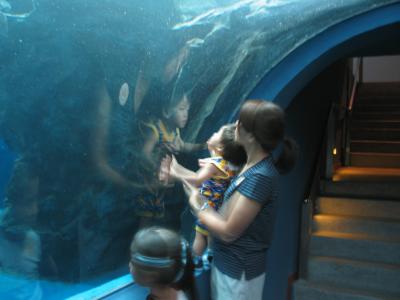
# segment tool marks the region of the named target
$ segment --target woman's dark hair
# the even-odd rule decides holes
[[[261,100],[248,100],[242,105],[239,116],[239,123],[247,132],[252,133],[256,140],[267,153],[271,153],[282,142],[283,149],[275,164],[280,173],[286,173],[292,169],[297,159],[298,148],[297,144],[293,139],[285,137],[285,115],[283,110],[277,105],[269,101]]]
[[[196,299],[193,270],[194,266],[192,260],[190,248],[182,245],[182,243],[186,243],[180,235],[173,231],[165,228],[155,226],[142,229],[136,233],[130,247],[131,261],[134,265],[155,273],[154,283],[168,285],[173,288],[184,291],[190,299]],[[161,267],[151,263],[151,259],[155,260],[160,259],[172,260],[172,264],[167,267]],[[144,262],[139,262],[134,258],[139,256],[150,260],[149,265]]]
[[[237,166],[240,166],[246,163],[247,159],[247,155],[244,147],[235,141],[235,124],[229,124],[225,126],[224,125],[221,138],[222,150],[222,156],[224,159]]]

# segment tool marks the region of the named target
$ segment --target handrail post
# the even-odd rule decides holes
[[[354,103],[359,82],[362,82],[363,60],[362,56],[357,58],[356,69],[354,75],[354,79],[352,85],[350,98],[348,100],[346,104],[346,111],[345,122],[344,131],[345,129],[344,138],[345,136],[344,145],[345,152],[344,165],[346,166],[350,165],[350,147],[351,139],[350,124],[352,116],[352,112],[354,105]]]

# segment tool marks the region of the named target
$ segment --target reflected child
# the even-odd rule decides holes
[[[158,179],[158,174],[161,158],[168,154],[178,154],[184,152],[189,152],[198,150],[204,147],[202,144],[192,144],[183,141],[179,131],[187,125],[189,115],[190,103],[186,95],[182,95],[184,96],[174,105],[162,109],[159,118],[154,118],[140,123],[140,131],[143,138],[143,145],[141,153],[142,160],[138,163],[142,166],[138,168],[139,175],[144,181],[146,191],[139,196],[136,204],[137,210],[137,214],[142,217],[142,226],[146,225],[155,218],[159,219],[164,217],[165,210],[164,195],[166,188],[172,188],[174,183],[163,184]]]

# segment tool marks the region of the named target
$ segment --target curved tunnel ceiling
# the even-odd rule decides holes
[[[266,75],[252,92],[249,97],[260,97],[272,99],[277,102],[283,107],[287,107],[299,91],[318,74],[333,62],[345,57],[384,55],[400,54],[400,3],[397,3],[372,10],[344,21],[329,28],[305,43],[292,52],[270,71]]]
[[[106,1],[102,6],[95,0],[79,0],[61,1],[55,5],[53,0],[41,0],[37,10],[28,17],[18,21],[7,17],[0,7],[0,15],[3,21],[0,25],[0,55],[2,62],[0,76],[0,113],[11,116],[2,126],[7,129],[15,127],[11,112],[17,112],[39,107],[48,109],[47,115],[52,114],[53,104],[50,94],[60,98],[57,103],[68,105],[63,87],[66,81],[80,76],[80,81],[97,82],[92,74],[99,74],[106,82],[111,99],[116,99],[122,83],[127,82],[132,90],[140,85],[142,73],[153,86],[148,89],[158,91],[155,82],[159,81],[169,92],[155,94],[155,102],[172,104],[183,91],[192,101],[191,121],[187,126],[184,133],[188,141],[207,137],[209,132],[233,117],[243,100],[250,95],[262,94],[287,106],[293,96],[316,74],[332,61],[351,53],[356,47],[352,45],[346,49],[340,45],[366,32],[399,22],[399,0],[350,0],[346,1],[292,0],[222,0],[216,1],[174,0],[156,1],[124,0]],[[81,91],[74,91],[74,108],[87,101],[85,94],[91,92],[83,86]],[[60,117],[54,113],[44,126],[50,133]],[[28,124],[33,117],[30,112],[17,124]],[[140,106],[131,94],[126,106]],[[14,89],[22,83],[25,89]],[[25,132],[31,132],[28,125]]]

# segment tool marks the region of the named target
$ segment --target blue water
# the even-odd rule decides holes
[[[0,193],[0,210],[3,206],[3,200],[5,196],[5,191],[12,169],[14,162],[16,158],[16,154],[12,152],[4,142],[4,141],[0,139]]]

